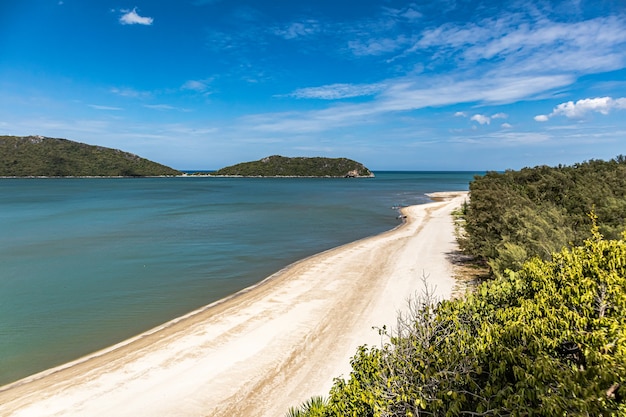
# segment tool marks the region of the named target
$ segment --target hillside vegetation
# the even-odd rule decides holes
[[[565,167],[539,167],[501,173],[490,173],[471,182],[470,202],[463,209],[465,216],[464,248],[494,268],[494,276],[460,299],[438,302],[432,298],[428,286],[411,303],[410,313],[399,318],[394,330],[380,329],[386,341],[380,347],[360,347],[351,362],[352,370],[348,379],[336,379],[328,398],[314,398],[286,414],[291,417],[350,416],[388,417],[397,416],[626,416],[626,247],[624,227],[625,218],[626,164],[622,156],[608,162],[592,161]]]
[[[306,177],[374,177],[373,173],[360,163],[346,158],[302,157],[296,157],[292,158],[275,155],[257,161],[241,163],[218,170],[212,175],[229,176],[251,176],[274,177],[283,176]]]
[[[42,176],[56,177],[77,176],[120,176],[124,177],[181,175],[179,171],[126,152],[114,149],[80,143],[64,139],[49,138],[38,136],[21,137],[9,136],[0,136],[0,176],[9,177]]]

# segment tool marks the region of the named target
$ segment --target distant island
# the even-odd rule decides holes
[[[137,177],[160,176],[181,176],[181,172],[161,164],[140,157],[134,154],[115,149],[90,145],[69,140],[39,136],[18,137],[14,136],[0,136],[0,176],[5,177]]]
[[[305,157],[287,157],[275,155],[257,161],[241,163],[220,169],[211,175],[222,176],[263,177],[322,177],[345,178],[375,177],[373,173],[361,163],[345,158]]]

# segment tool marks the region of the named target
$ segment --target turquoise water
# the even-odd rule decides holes
[[[392,206],[419,204],[429,201],[423,193],[450,190],[467,190],[474,172],[378,172],[373,179],[152,178],[140,179],[0,179],[0,385],[66,362],[125,339],[253,284],[295,261],[321,251],[393,228],[399,224]]]

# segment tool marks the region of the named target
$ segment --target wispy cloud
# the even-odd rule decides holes
[[[359,85],[351,84],[333,84],[325,86],[304,88],[295,91],[288,96],[299,98],[332,100],[374,95],[380,92],[385,88],[384,84],[363,84]]]
[[[376,111],[400,111],[445,105],[476,102],[486,104],[510,103],[518,100],[531,98],[537,94],[547,90],[564,86],[572,82],[572,77],[564,75],[512,77],[486,73],[481,77],[466,79],[443,76],[421,77],[409,77],[402,79],[385,81],[390,86],[379,96],[378,105],[374,107]]]
[[[146,98],[150,97],[153,93],[146,91],[141,91],[130,88],[119,88],[115,87],[110,89],[111,93],[124,97],[133,98]]]
[[[479,67],[482,74],[488,72],[502,76],[571,75],[572,81],[581,75],[608,71],[622,68],[626,60],[626,19],[622,16],[610,16],[581,21],[567,22],[551,20],[548,12],[536,10],[531,13],[512,12],[504,10],[498,16],[464,23],[446,23],[433,27],[422,25],[405,25],[395,18],[387,27],[370,25],[369,30],[347,31],[345,36],[353,37],[346,42],[354,57],[378,56],[383,57],[387,63],[393,62],[396,72],[400,66],[411,72],[418,62],[424,73],[445,73],[454,75],[475,76]]]
[[[275,34],[288,40],[297,38],[302,37],[309,37],[314,35],[318,33],[322,30],[320,23],[316,20],[312,19],[308,19],[303,21],[292,22],[284,27],[275,29],[274,32]]]
[[[187,109],[173,106],[165,104],[144,104],[143,107],[154,110],[163,111],[178,111],[185,112],[190,111]]]
[[[547,4],[523,6],[521,2],[507,2],[492,17],[484,18],[485,13],[479,11],[464,23],[455,23],[458,19],[433,26],[431,13],[444,14],[453,9],[452,2],[447,6],[442,2],[436,2],[440,10],[433,10],[431,5],[415,2],[400,8],[380,7],[378,14],[350,21],[332,21],[321,18],[300,18],[268,26],[259,20],[234,23],[229,31],[208,30],[208,46],[221,53],[228,52],[244,58],[249,48],[255,48],[256,52],[265,50],[277,36],[298,45],[302,51],[315,51],[327,55],[347,57],[352,60],[367,60],[368,65],[378,65],[383,78],[388,78],[392,73],[401,76],[419,71],[423,74],[445,73],[457,79],[468,79],[488,73],[492,76],[517,78],[522,77],[569,77],[570,83],[582,75],[622,68],[626,60],[626,19],[623,15],[602,17],[580,21],[557,20]]]
[[[419,41],[411,48],[411,52],[437,50],[438,58],[459,56],[458,65],[470,65],[478,61],[487,62],[491,61],[496,65],[503,64],[513,72],[541,71],[545,73],[556,70],[563,71],[609,69],[616,68],[623,62],[624,54],[619,52],[618,46],[626,43],[625,23],[624,19],[613,16],[577,22],[554,22],[544,16],[534,19],[518,14],[504,14],[497,18],[488,19],[477,23],[469,23],[458,25],[448,23],[421,33]]]
[[[153,18],[140,16],[137,12],[137,8],[133,8],[132,10],[125,9],[119,10],[124,14],[119,18],[119,22],[124,25],[131,25],[135,24],[144,25],[152,25],[153,21]]]
[[[398,35],[397,37],[379,38],[373,38],[352,40],[348,42],[348,47],[355,56],[370,56],[383,55],[396,52],[400,50],[405,46],[411,43],[411,39],[403,35]]]
[[[120,111],[124,110],[123,108],[110,106],[98,105],[92,104],[90,104],[87,106],[97,110],[116,111]]]
[[[422,19],[418,5],[412,4],[404,10],[386,9],[379,19],[352,23],[354,27],[349,30],[348,25],[316,23],[324,34],[334,33],[338,40],[344,39],[349,51],[356,57],[382,57],[385,63],[394,62],[393,70],[397,71],[403,67],[408,71],[404,78],[388,79],[371,85],[389,85],[387,90],[369,92],[363,95],[379,94],[376,100],[384,108],[396,101],[399,109],[419,108],[423,105],[435,105],[471,102],[509,103],[522,99],[532,99],[542,95],[546,97],[552,92],[572,84],[582,75],[622,68],[626,62],[626,21],[623,17],[611,16],[575,22],[559,22],[551,20],[547,11],[535,10],[531,13],[510,12],[504,11],[495,17],[462,24],[448,23],[424,29],[422,25],[407,25],[402,19]],[[347,92],[359,89],[346,88],[345,96],[341,91],[343,84],[332,84],[323,87],[302,88],[293,93],[294,97],[331,99],[352,96]],[[414,78],[410,74],[416,66],[423,69]],[[450,97],[449,93],[461,91],[469,95]],[[432,97],[431,92],[443,93],[440,98]],[[401,104],[405,99],[412,101]]]
[[[181,87],[182,90],[189,90],[202,93],[209,91],[211,79],[204,79],[202,80],[189,80],[184,83]]]
[[[626,19],[622,16],[610,16],[581,21],[553,21],[549,7],[531,6],[525,11],[503,9],[497,16],[486,18],[477,17],[465,23],[444,23],[436,26],[428,25],[427,5],[411,3],[402,8],[381,7],[377,16],[370,16],[366,19],[347,21],[331,21],[318,18],[301,18],[264,28],[259,21],[237,26],[242,30],[223,32],[209,31],[208,46],[223,54],[228,53],[241,58],[241,72],[253,67],[245,65],[246,50],[254,46],[259,51],[264,51],[277,35],[308,53],[314,49],[326,55],[347,57],[353,62],[363,59],[380,69],[381,79],[373,81],[370,85],[395,84],[416,74],[436,86],[409,89],[404,95],[438,89],[438,84],[447,84],[449,89],[442,89],[446,98],[439,101],[448,103],[446,91],[463,90],[473,80],[483,80],[483,83],[473,83],[476,90],[470,93],[480,101],[505,103],[520,99],[532,99],[539,95],[548,96],[557,89],[573,84],[580,76],[622,68],[626,62]],[[339,83],[331,83],[327,86],[300,88],[289,95],[298,98],[315,98],[329,100],[383,94],[382,90],[368,90]],[[469,102],[462,97],[457,97],[458,102]],[[492,78],[503,82],[493,83]]]
[[[464,143],[481,146],[487,146],[491,148],[496,147],[507,147],[534,144],[553,141],[554,137],[544,132],[518,132],[507,130],[499,130],[499,131],[488,133],[487,134],[482,132],[474,136],[460,136],[451,138],[450,142]]]
[[[276,132],[324,131],[335,128],[374,122],[376,118],[391,113],[407,112],[420,109],[465,103],[478,103],[491,105],[513,102],[531,97],[548,89],[566,86],[572,81],[569,76],[510,77],[495,77],[485,74],[483,78],[456,80],[445,77],[408,77],[400,79],[391,79],[379,84],[380,90],[366,102],[349,104],[334,105],[322,110],[257,115],[245,118],[245,122],[253,129]],[[312,90],[305,94],[308,98],[317,97],[340,97],[340,93],[336,92],[331,86],[317,90]],[[481,115],[485,118],[505,118],[505,113],[497,113],[491,116]],[[468,116],[464,113],[457,112],[457,116]]]
[[[401,18],[411,22],[419,20],[423,17],[423,13],[419,12],[419,7],[416,3],[412,3],[404,8],[397,9],[389,7],[383,8],[386,15],[391,16],[397,18]]]
[[[538,115],[534,117],[534,120],[541,122],[546,122],[551,118],[557,116],[564,116],[571,119],[581,119],[589,113],[600,113],[606,115],[613,110],[626,109],[626,98],[620,98],[614,99],[610,97],[600,97],[598,98],[588,98],[579,100],[575,102],[570,101],[557,105],[550,114]]]

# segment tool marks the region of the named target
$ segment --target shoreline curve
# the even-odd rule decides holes
[[[347,376],[350,370],[349,360],[358,346],[379,344],[380,338],[372,326],[391,325],[409,297],[418,290],[423,274],[437,287],[437,295],[444,298],[450,297],[454,283],[450,263],[446,257],[456,246],[450,212],[464,202],[468,191],[427,194],[435,202],[402,208],[404,222],[391,230],[316,254],[291,264],[250,287],[112,346],[65,364],[0,387],[0,414],[8,416],[149,415],[155,416],[230,415],[263,416],[284,415],[289,407],[297,405],[314,395],[327,395],[334,377]]]

